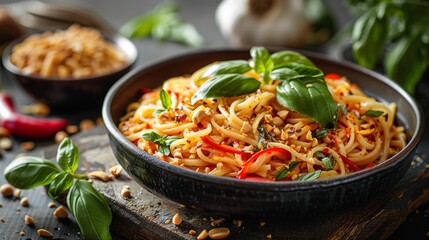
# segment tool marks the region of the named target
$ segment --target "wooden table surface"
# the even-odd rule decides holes
[[[0,239],[38,239],[36,228],[42,228],[49,229],[54,235],[54,239],[80,239],[79,230],[72,217],[61,221],[52,216],[54,208],[48,208],[48,203],[52,201],[46,194],[43,188],[36,189],[23,191],[22,196],[28,196],[30,200],[30,207],[23,207],[19,204],[19,200],[0,197]],[[229,45],[220,35],[214,20],[214,12],[219,0],[204,1],[200,0],[176,0],[181,8],[181,13],[184,19],[194,24],[206,40],[204,47],[224,47]],[[142,1],[124,0],[103,0],[102,4],[96,0],[75,0],[71,2],[83,3],[97,12],[115,28],[119,27],[134,15],[149,11],[161,1],[149,0]],[[415,239],[426,239],[429,231],[429,206],[426,197],[413,196],[418,200],[411,208],[412,212],[387,239],[409,239],[410,234]],[[176,54],[180,54],[194,49],[173,43],[161,43],[149,39],[135,40],[140,55],[137,66],[159,60]],[[68,118],[72,124],[77,124],[84,119],[95,119],[101,116],[100,108],[94,108],[77,111],[53,113],[56,116]],[[32,102],[20,88],[7,79],[3,79],[7,89],[11,92],[18,108]],[[15,156],[23,152],[18,145],[23,141],[15,138],[12,150],[4,153],[0,160],[0,170],[2,171]],[[26,154],[37,156],[42,156],[55,145],[54,141],[36,141],[36,148]],[[427,147],[429,143],[429,135],[427,130],[425,136],[418,149],[418,156],[425,161],[429,157],[429,151]],[[127,222],[121,224],[115,223],[112,227],[112,233],[115,239],[125,239],[114,234],[126,230]],[[23,219],[26,214],[33,216],[37,225],[33,228],[24,225]],[[1,0],[0,4],[16,2],[12,0]],[[346,19],[341,10],[337,19]],[[145,206],[156,211],[160,206]],[[0,184],[6,183],[2,173],[0,179]],[[392,226],[396,226],[398,219],[392,219]],[[332,6],[337,7],[334,1],[326,1]],[[26,233],[23,237],[19,234],[23,229]],[[147,236],[151,236],[149,228],[147,234]],[[425,129],[429,129],[428,123]],[[238,235],[235,239],[241,239]],[[57,206],[62,203],[56,202]],[[414,211],[413,206],[418,208]],[[353,234],[349,235],[353,238]]]

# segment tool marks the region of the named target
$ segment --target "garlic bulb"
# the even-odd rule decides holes
[[[306,40],[310,33],[310,24],[305,15],[304,0],[223,0],[218,6],[216,10],[216,22],[222,35],[229,41],[232,46],[237,47],[261,45],[262,46],[297,47],[303,46],[306,42]]]

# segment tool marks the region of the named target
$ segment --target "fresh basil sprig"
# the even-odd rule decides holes
[[[275,180],[278,181],[283,179],[289,176],[290,172],[292,172],[295,168],[295,167],[299,165],[299,162],[295,161],[291,161],[288,166],[289,167],[281,169],[277,171],[276,170],[275,176]]]
[[[172,102],[170,97],[167,92],[163,89],[161,89],[159,95],[163,109],[159,109],[155,110],[153,114],[154,116],[158,115],[163,112],[165,111],[169,111],[171,107]]]
[[[75,173],[80,156],[77,148],[70,138],[65,138],[59,145],[57,153],[57,162],[60,168],[52,161],[30,156],[22,157],[15,159],[8,165],[4,171],[4,175],[7,181],[12,185],[21,189],[29,189],[41,186],[49,185],[48,194],[51,198],[55,199],[68,190],[67,197],[67,204],[70,210],[77,222],[82,233],[83,238],[88,239],[111,239],[109,229],[112,218],[110,208],[105,199],[92,185],[87,182],[87,175]]]
[[[304,174],[293,180],[296,181],[307,181],[316,180],[320,175],[321,174],[321,170],[317,170],[312,172],[306,173]]]
[[[262,149],[266,149],[267,148],[267,144],[268,140],[272,141],[273,140],[272,136],[268,133],[262,125],[261,123],[257,128],[257,129],[259,133],[259,137],[258,141],[257,146],[256,145],[258,152],[262,147]]]
[[[311,118],[325,128],[331,129],[336,128],[338,117],[338,108],[324,80],[324,74],[320,69],[316,68],[312,62],[304,56],[296,52],[290,51],[283,51],[275,53],[272,56],[264,47],[254,47],[249,51],[252,57],[250,66],[253,66],[253,70],[262,76],[266,85],[272,80],[278,80],[276,99],[281,105]],[[223,61],[225,62],[216,63],[213,68],[209,68],[200,76],[212,77],[202,84],[191,100],[191,104],[195,104],[198,100],[212,98],[239,96],[255,92],[259,87],[261,82],[255,78],[243,75],[242,74],[249,71],[248,65],[240,61],[238,65],[236,61]]]
[[[313,134],[311,134],[313,138],[321,139],[325,138],[328,134],[329,133],[328,130],[324,129],[316,129],[316,130],[311,133]]]
[[[326,156],[320,152],[316,152],[315,155],[317,157],[325,164],[326,168],[327,171],[328,169],[328,171],[333,169],[333,163],[332,154],[331,154],[327,156]]]
[[[148,141],[150,141],[158,145],[158,151],[164,155],[167,156],[170,154],[170,145],[175,141],[180,139],[180,137],[174,136],[170,136],[170,137],[166,135],[165,136],[161,136],[153,131],[149,133],[144,133],[142,136],[142,138]]]
[[[363,116],[374,117],[378,117],[382,115],[383,114],[385,113],[383,111],[373,110],[367,110],[366,112],[361,115]]]

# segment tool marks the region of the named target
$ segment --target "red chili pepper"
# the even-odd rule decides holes
[[[334,73],[328,73],[330,74],[326,74],[325,77],[327,79],[337,80],[342,78],[342,76],[338,74]]]
[[[277,152],[285,156],[285,158],[289,159],[292,157],[291,156],[290,152],[282,148],[276,147],[272,147],[274,148],[270,148],[262,150],[252,155],[243,165],[244,166],[238,173],[236,177],[236,178],[241,179],[246,179],[249,167],[250,167],[251,163],[252,163],[256,160],[262,155],[266,153],[269,154],[274,153],[272,152]]]
[[[211,147],[218,150],[235,154],[239,154],[241,155],[243,159],[247,159],[252,155],[249,153],[247,153],[241,150],[231,147],[232,146],[223,145],[216,143],[208,136],[204,136],[201,138],[203,142],[207,144]]]
[[[32,139],[40,139],[52,137],[58,132],[64,129],[68,125],[68,121],[64,119],[56,119],[38,118],[25,115],[19,113],[14,109],[13,102],[10,96],[4,93],[0,93],[0,126],[4,127],[12,135],[18,137]]]
[[[362,169],[355,163],[349,159],[345,156],[341,154],[338,153],[344,163],[348,165],[352,170],[356,172],[357,171],[361,171]],[[324,150],[322,153],[326,156],[330,155]]]
[[[374,167],[376,165],[373,163],[368,163],[365,168],[365,169]]]

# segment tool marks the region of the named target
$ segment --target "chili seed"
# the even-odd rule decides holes
[[[27,215],[25,215],[24,220],[25,224],[28,225],[32,225],[34,224],[34,220],[31,216]]]
[[[39,229],[38,228],[37,233],[39,236],[48,237],[53,237],[52,233],[49,231],[45,229]]]
[[[4,184],[0,187],[0,191],[3,196],[8,197],[12,197],[13,193],[14,193],[14,189],[13,189],[12,185],[8,184]]]
[[[173,216],[172,221],[174,225],[179,225],[181,224],[183,220],[182,219],[178,213],[177,213]]]
[[[219,227],[221,228],[217,228],[211,229],[208,233],[208,234],[211,239],[223,239],[229,236],[230,232],[230,230],[228,228],[224,227]]]
[[[54,212],[53,215],[58,218],[61,219],[67,218],[68,217],[68,213],[63,206],[59,206]]]
[[[197,236],[197,240],[202,240],[207,238],[208,237],[208,233],[207,230],[204,230]]]

